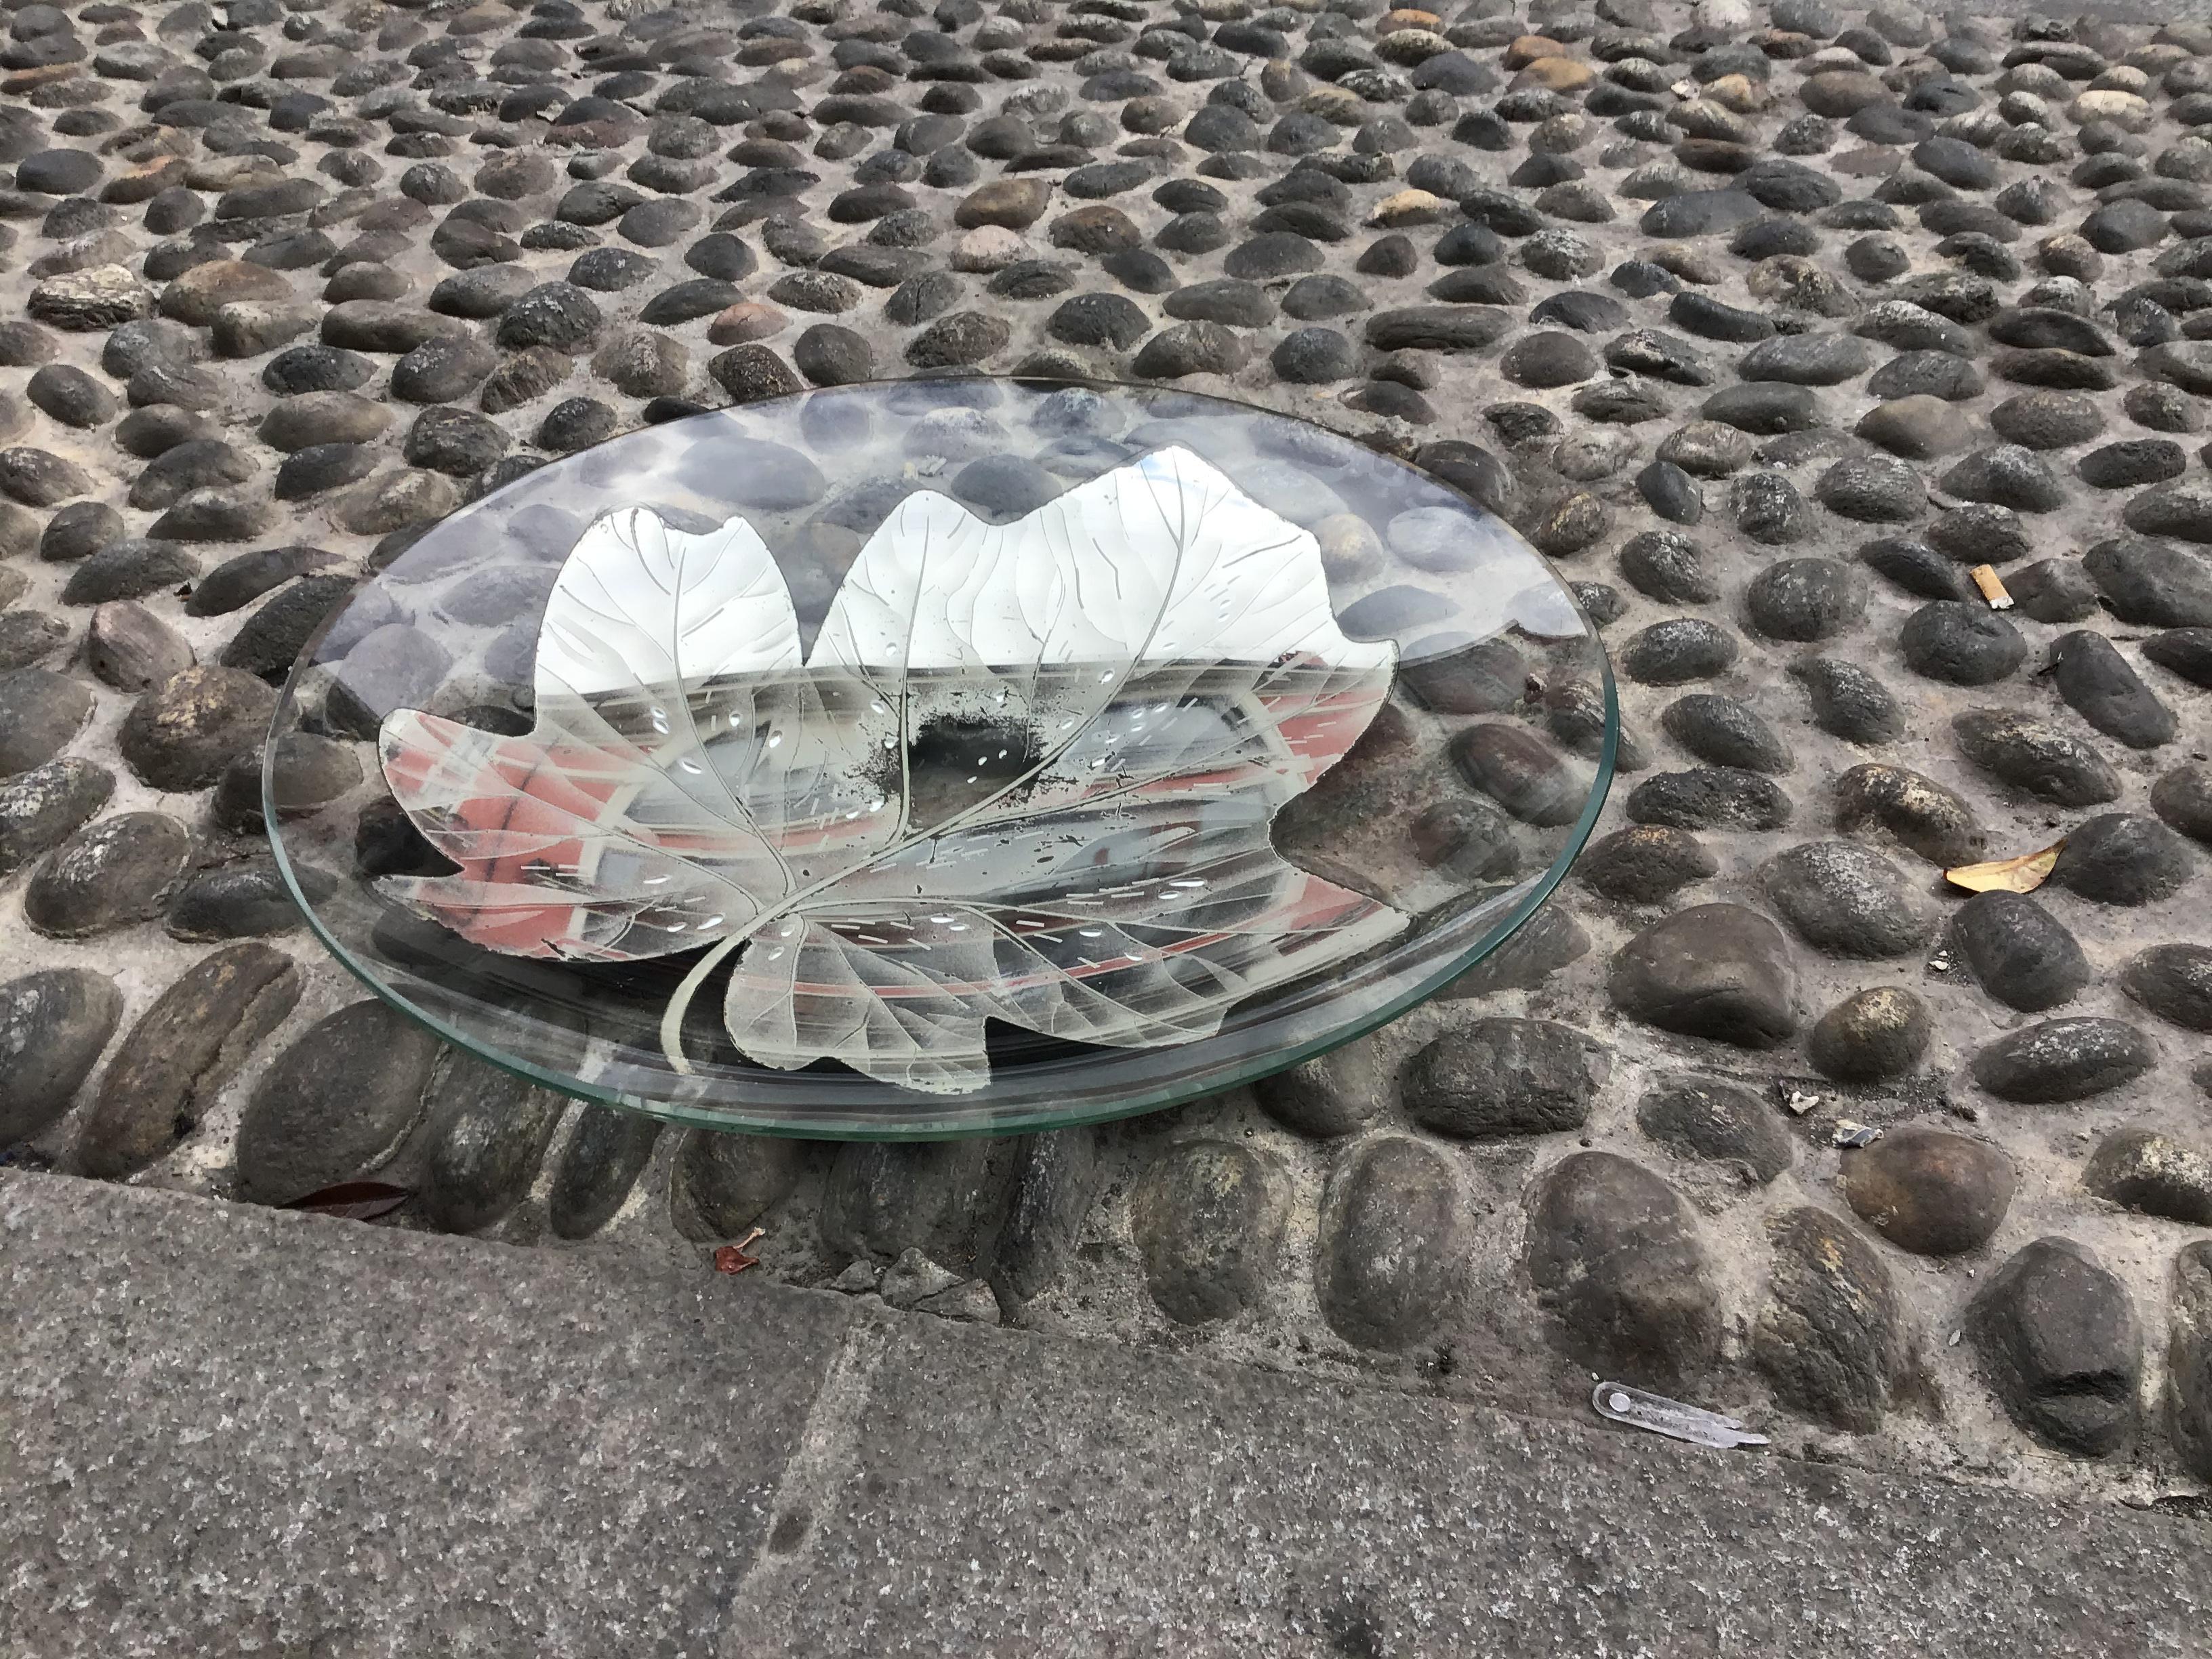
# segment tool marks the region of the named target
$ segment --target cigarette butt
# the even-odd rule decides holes
[[[1984,564],[1972,568],[1969,574],[1991,609],[2000,611],[2013,608],[2014,601],[1993,566]]]

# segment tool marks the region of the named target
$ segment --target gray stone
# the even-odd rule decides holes
[[[42,1133],[67,1112],[115,1029],[123,1009],[123,994],[106,975],[86,968],[61,968],[30,973],[0,984],[0,1147]]]
[[[1252,1085],[1256,1103],[1274,1121],[1297,1133],[1320,1139],[1351,1133],[1373,1118],[1387,1103],[1388,1085],[1373,1042],[1362,1038],[1259,1080]]]
[[[958,1322],[998,1326],[1002,1321],[1002,1311],[991,1285],[982,1279],[966,1279],[914,1303],[915,1310]]]
[[[103,1075],[76,1147],[76,1165],[91,1176],[115,1179],[133,1174],[155,1162],[192,1132],[222,1090],[299,1000],[301,977],[289,957],[263,944],[245,943],[225,947],[203,958],[161,994],[126,1034]]]
[[[2212,1480],[2212,1240],[2187,1244],[2176,1254],[2171,1280],[2166,1416],[2178,1455],[2189,1472],[2199,1480]]]
[[[88,629],[85,646],[87,665],[105,684],[134,695],[146,692],[194,664],[191,647],[173,629],[142,605],[120,599],[99,605]]]
[[[447,653],[426,631],[396,621],[374,629],[351,647],[335,669],[325,698],[325,720],[337,734],[374,740],[387,712],[395,708],[422,706],[439,684],[451,662]]]
[[[494,1224],[527,1197],[546,1146],[567,1104],[565,1097],[472,1056],[455,1052],[441,1078],[422,1127],[423,1172],[414,1208],[431,1225],[453,1232],[471,1232]]]
[[[1737,373],[1744,381],[1778,381],[1808,386],[1833,386],[1865,374],[1873,365],[1873,356],[1866,342],[1851,334],[1814,332],[1778,337],[1754,345],[1738,362]]]
[[[1735,699],[1711,694],[1693,694],[1678,699],[1663,711],[1660,720],[1665,732],[1698,758],[1716,765],[1777,774],[1790,771],[1794,763],[1780,737],[1748,705]]]
[[[199,573],[199,562],[190,552],[166,539],[133,538],[111,544],[85,559],[73,570],[61,593],[64,605],[97,605],[146,598],[193,580]],[[227,499],[219,492],[198,492],[155,521],[158,529],[179,513],[196,516],[204,505],[213,504],[219,515]],[[256,503],[251,515],[258,519],[265,514],[265,507]]]
[[[2049,879],[2081,896],[2107,905],[2136,906],[2163,900],[2182,889],[2194,872],[2194,862],[2185,842],[2154,817],[2118,811],[2093,817],[2069,831]]]
[[[1370,317],[1364,327],[1367,344],[1379,351],[1430,350],[1450,353],[1480,350],[1497,343],[1509,330],[1510,317],[1496,307],[1471,305],[1438,305],[1385,311]]]
[[[490,347],[471,335],[444,335],[432,337],[406,352],[393,368],[389,385],[390,396],[402,401],[425,405],[459,401],[483,381],[498,365],[498,357]]]
[[[2197,686],[2212,690],[2212,628],[2177,628],[2157,634],[2142,642],[2142,653],[2148,660]]]
[[[586,291],[564,281],[542,283],[514,300],[501,311],[496,333],[497,344],[503,349],[518,350],[540,346],[574,352],[588,344],[604,322],[603,315]]]
[[[1191,1140],[1166,1146],[1146,1167],[1130,1192],[1129,1213],[1148,1291],[1161,1310],[1180,1323],[1196,1324],[1232,1317],[1258,1305],[1270,1288],[1280,1252],[1287,1206],[1280,1174],[1264,1157],[1242,1146],[1218,1140]]]
[[[2115,647],[2101,635],[2082,630],[2063,635],[2051,647],[2052,682],[2061,695],[2091,726],[2128,747],[2147,750],[2172,740],[2179,729],[2175,715],[2148,687]]]
[[[921,1249],[933,1260],[963,1273],[980,1259],[997,1212],[1009,1149],[1001,1143],[962,1139],[951,1142],[848,1144],[838,1147],[824,1185],[817,1224],[825,1248],[850,1259],[865,1255],[890,1260],[909,1247]]]
[[[1786,672],[1804,684],[1817,727],[1855,744],[1878,744],[1893,741],[1904,730],[1904,718],[1895,699],[1875,675],[1859,664],[1831,658],[1819,657],[1795,660]]]
[[[1948,867],[1975,860],[1982,851],[1984,837],[1970,804],[1956,792],[1917,771],[1900,766],[1870,762],[1848,769],[1836,781],[1834,795],[1837,829],[1850,835],[1877,830],[1901,847],[1931,862]]]
[[[1815,495],[1826,508],[1843,518],[1869,523],[1906,522],[1926,509],[1925,489],[1917,471],[1902,462],[1881,456],[1840,460],[1823,472],[1815,487]],[[1916,406],[1892,420],[1894,425],[1915,424],[1911,419],[1923,404],[1947,411],[1949,406],[1932,399],[1913,399],[1881,406],[1860,422],[1860,434],[1872,436],[1866,428],[1885,410],[1898,410],[1910,404]],[[1907,443],[1904,453],[1941,453],[1941,440],[1924,431],[1907,439],[1903,433],[1890,433],[1877,422],[1877,428]],[[1893,441],[1884,447],[1898,448]]]
[[[1589,844],[1574,866],[1575,878],[1604,896],[1629,903],[1660,903],[1683,887],[1717,873],[1718,861],[1694,836],[1683,830],[1666,826],[1633,825],[1615,831]]]
[[[2190,943],[2174,943],[2154,946],[2133,957],[2123,968],[2119,981],[2128,995],[2166,1021],[2191,1030],[2212,1032],[2212,946]]]
[[[2124,1085],[2155,1064],[2156,1048],[2143,1033],[2123,1021],[2095,1016],[2051,1019],[2014,1031],[1984,1048],[1974,1056],[1971,1069],[1977,1084],[2002,1099],[2027,1103],[2063,1103],[2089,1097]]]
[[[280,681],[289,671],[312,635],[337,605],[347,597],[354,586],[350,579],[341,576],[308,576],[276,592],[248,617],[222,653],[224,665],[240,668],[267,681]]]
[[[1000,1306],[1015,1309],[1052,1287],[1076,1254],[1082,1225],[1107,1174],[1098,1132],[1085,1126],[1022,1137],[1012,1148],[1005,1210],[990,1249],[989,1282]]]
[[[270,858],[247,860],[195,873],[176,890],[167,906],[163,926],[171,937],[194,943],[270,936],[295,929],[303,924],[302,910]],[[332,890],[331,879],[319,870],[309,868],[296,872],[296,878],[312,902],[326,896]]]
[[[114,777],[105,767],[70,756],[20,774],[0,785],[0,878],[12,873],[64,841],[105,805],[113,791]]]
[[[1943,473],[1939,488],[1958,499],[1999,505],[2021,512],[2039,513],[2052,511],[2065,503],[2065,490],[2057,477],[2033,451],[2015,444],[1980,450],[1960,459]]]
[[[2154,786],[2149,798],[2154,810],[2166,825],[2207,846],[2212,846],[2212,764],[2193,763],[2175,768],[2163,775]]]
[[[1752,1355],[1784,1406],[1826,1425],[1855,1433],[1869,1433],[1880,1426],[1904,1347],[1905,1317],[1888,1271],[1863,1238],[1827,1212],[1806,1206],[1768,1218],[1767,1230],[1773,1250],[1765,1297],[1752,1331]]]
[[[1445,1328],[1461,1304],[1472,1232],[1451,1161],[1434,1147],[1399,1135],[1380,1135],[1353,1141],[1331,1170],[1322,1206],[1314,1259],[1315,1291],[1322,1316],[1338,1334],[1362,1347],[1394,1350],[1430,1339]]]
[[[1545,741],[1521,725],[1496,722],[1468,726],[1452,740],[1449,755],[1468,781],[1523,822],[1546,828],[1571,823],[1582,811],[1588,789]]]
[[[1442,1033],[1406,1062],[1400,1090],[1407,1115],[1424,1128],[1456,1139],[1483,1139],[1580,1128],[1610,1062],[1605,1048],[1566,1025],[1539,1020],[1489,1017]]]
[[[196,791],[213,784],[233,757],[258,743],[266,732],[276,702],[274,690],[257,677],[232,667],[210,665],[186,668],[140,696],[125,719],[119,737],[120,753],[136,775],[155,788],[173,792]]]
[[[1574,1152],[1540,1176],[1530,1192],[1525,1263],[1541,1305],[1556,1316],[1560,1343],[1571,1358],[1611,1378],[1663,1389],[1677,1389],[1706,1374],[1717,1359],[1723,1325],[1719,1297],[1694,1212],[1665,1181],[1625,1158],[1598,1151]]]
[[[1651,624],[1628,641],[1619,659],[1626,676],[1644,684],[1673,685],[1720,674],[1735,662],[1739,649],[1734,639],[1723,629],[1699,617],[1674,617]]]
[[[1746,613],[1753,627],[1770,638],[1800,642],[1819,641],[1849,629],[1861,619],[1867,604],[1868,586],[1863,576],[1851,566],[1822,557],[1782,560],[1763,569],[1745,591]]]
[[[58,507],[74,495],[91,495],[94,482],[82,468],[47,449],[0,449],[0,494],[29,507]]]
[[[902,1252],[875,1280],[874,1287],[888,1306],[908,1310],[952,1290],[962,1282],[959,1275],[933,1261],[920,1249],[909,1249]]]
[[[1941,553],[1963,565],[2003,564],[2025,557],[2038,548],[2018,515],[2009,508],[1984,503],[1967,503],[1948,507],[1937,514],[1925,532],[1927,542]]]
[[[1197,283],[1178,289],[1168,296],[1163,307],[1169,316],[1183,321],[1208,322],[1235,327],[1262,327],[1274,321],[1277,313],[1275,301],[1258,285],[1224,278]]]
[[[1194,320],[1172,325],[1147,341],[1133,362],[1132,372],[1142,380],[1176,379],[1195,374],[1232,374],[1244,364],[1249,351],[1243,339],[1224,324]]]
[[[284,453],[330,443],[367,443],[392,425],[395,417],[383,404],[349,391],[307,392],[280,399],[261,420],[256,432],[263,442]]]
[[[354,747],[307,732],[291,732],[280,738],[266,757],[257,751],[234,759],[218,783],[210,813],[217,825],[234,834],[266,833],[264,793],[265,769],[267,793],[281,817],[313,811],[347,794],[362,781],[362,764]]]
[[[1893,1128],[1870,1146],[1846,1155],[1841,1177],[1843,1193],[1856,1213],[1899,1248],[1923,1255],[1948,1256],[1977,1249],[1988,1242],[2002,1222],[2015,1188],[2015,1175],[2010,1158],[1990,1145],[1929,1126],[1910,1123]]]
[[[907,345],[904,356],[908,365],[921,369],[956,368],[979,362],[1003,349],[1011,337],[1011,330],[1005,319],[976,312],[960,312],[939,318]]]
[[[1685,1035],[1707,1037],[1750,1048],[1770,1048],[1789,1040],[1799,1028],[1798,975],[1786,938],[1771,921],[1740,905],[1712,904],[1686,908],[1643,930],[1614,956],[1607,983],[1613,1002],[1633,1018]]]
[[[155,308],[155,295],[124,265],[110,264],[49,277],[32,289],[26,308],[30,318],[66,331],[100,332],[151,314]]]
[[[173,817],[156,811],[137,811],[112,815],[76,832],[38,867],[23,896],[23,917],[35,930],[65,940],[88,938],[158,915],[189,866],[193,851],[191,833]]]
[[[1929,921],[1914,908],[1894,866],[1869,850],[1847,840],[1804,843],[1771,859],[1759,874],[1765,892],[1793,928],[1807,943],[1836,956],[1879,959],[1917,950],[1933,932]]]
[[[1599,372],[1601,365],[1595,355],[1574,334],[1555,331],[1540,331],[1522,337],[1499,359],[1499,372],[1516,384],[1534,388],[1551,388],[1585,381]]]
[[[381,1000],[364,999],[323,1018],[293,1042],[259,1079],[240,1122],[236,1154],[239,1192],[251,1201],[278,1205],[374,1170],[394,1152],[422,1112],[424,1093],[442,1046],[428,1030]]]
[[[2084,1188],[2099,1197],[2138,1212],[2177,1220],[2196,1227],[2212,1226],[2212,1154],[2147,1127],[2129,1127],[2113,1131],[2099,1144],[2081,1177]]]
[[[47,520],[43,532],[35,531],[35,520],[30,520],[40,557],[52,562],[70,562],[95,554],[127,538],[127,527],[119,512],[102,501],[76,501],[56,510]]]
[[[2154,487],[2133,495],[2120,517],[2127,528],[2146,537],[2172,537],[2194,543],[2212,542],[2212,489],[2202,482],[2191,479]]]
[[[1913,672],[1929,678],[1968,686],[1988,684],[2008,677],[2021,667],[2027,657],[2027,645],[2016,629],[2001,615],[1983,605],[1960,601],[1939,601],[1923,607],[1906,620],[1899,637],[1904,660]]]
[[[2092,975],[2088,963],[2073,935],[2037,901],[2025,895],[1996,890],[1976,894],[1954,912],[1948,930],[1951,950],[1985,992],[2008,1006],[2024,1012],[2039,1012],[2064,1003],[2087,986]]]
[[[1893,398],[1869,410],[1853,428],[1857,435],[1898,456],[1911,459],[1932,459],[1965,447],[1973,436],[1973,424],[1949,400],[1920,392]],[[1881,504],[1891,513],[1907,498],[1901,485]],[[1916,474],[1911,498],[1916,515],[1926,495]]]
[[[606,1225],[623,1206],[651,1157],[664,1125],[659,1119],[589,1102],[583,1103],[555,1170],[548,1200],[548,1224],[556,1237],[571,1241],[591,1237]]]
[[[780,1137],[736,1134],[702,1127],[685,1130],[671,1170],[671,1210],[679,1230],[687,1237],[702,1242],[734,1241],[772,1216],[816,1161],[813,1144]]]
[[[78,681],[44,669],[25,668],[0,675],[0,779],[38,769],[53,759],[78,733],[92,714],[95,702],[90,690]]]
[[[1638,823],[1687,830],[1779,829],[1790,823],[1795,808],[1788,794],[1772,779],[1739,768],[1706,767],[1682,772],[1659,774],[1645,779],[1629,794],[1628,816]]]
[[[2121,787],[2118,774],[2094,749],[2046,721],[2005,708],[1972,709],[1954,718],[1953,727],[1963,753],[1975,765],[2004,782],[2070,808],[2100,804],[2118,799]]]
[[[1542,907],[1505,940],[1452,980],[1437,996],[1441,1000],[1490,998],[1503,991],[1534,989],[1569,964],[1589,954],[1591,939],[1561,904]]]
[[[2095,587],[2079,560],[2052,557],[2008,572],[2005,583],[2021,613],[2036,621],[2054,623],[2078,621],[2094,614],[2099,603]]]
[[[1779,471],[1756,471],[1741,475],[1731,490],[1730,506],[1738,530],[1751,540],[1769,545],[1780,545],[1801,540],[1812,531],[1814,516],[1793,483]]]
[[[1751,1184],[1765,1185],[1791,1165],[1793,1143],[1776,1109],[1749,1091],[1718,1079],[1684,1076],[1648,1090],[1638,1103],[1636,1121],[1648,1137],[1675,1155],[1736,1166]]]
[[[1358,372],[1358,353],[1349,339],[1334,329],[1316,326],[1296,330],[1277,344],[1270,358],[1270,366],[1279,379],[1291,384],[1326,385],[1350,378]]]
[[[1881,986],[1856,992],[1820,1017],[1808,1035],[1808,1057],[1823,1075],[1838,1080],[1861,1083],[1879,1081],[1908,1073],[1925,1055],[1934,1033],[1934,1018],[1925,1003],[1916,994],[1902,987]]]
[[[2141,538],[2123,536],[2098,542],[2083,555],[2083,567],[2114,615],[2130,624],[2166,628],[2212,625],[2212,556]]]
[[[793,364],[816,386],[831,386],[856,383],[869,379],[874,372],[872,356],[865,337],[854,331],[834,324],[817,324],[805,330],[793,345]],[[655,392],[681,390],[682,373],[679,368],[673,377],[656,376]],[[603,368],[599,371],[634,395],[639,395],[635,385],[626,385]],[[672,377],[675,385],[663,383]]]
[[[2187,458],[2180,445],[2166,439],[2138,439],[2111,443],[2082,457],[2076,465],[2077,474],[2088,484],[2099,489],[2131,489],[2179,477],[2186,471]]]
[[[2060,1449],[2087,1456],[2108,1456],[2132,1440],[2141,1415],[2142,1332],[2128,1291],[2088,1249],[2069,1239],[2049,1237],[2032,1243],[2011,1257],[1970,1304],[1965,1327],[1984,1370],[2009,1414],[2026,1431]]]

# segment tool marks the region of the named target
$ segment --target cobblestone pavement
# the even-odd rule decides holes
[[[2151,1503],[2212,1478],[2212,936],[2202,921],[2212,805],[2212,490],[2203,448],[2212,348],[2212,27],[1631,1],[1385,13],[1378,0],[881,3],[329,5],[14,6],[0,51],[0,277],[16,317],[0,327],[0,1134],[14,1163],[255,1200],[374,1170],[416,1194],[388,1222],[589,1252],[694,1253],[763,1226],[762,1273],[966,1320],[1007,1321],[1559,1414],[1583,1411],[1593,1370],[1738,1412],[1796,1453]],[[258,746],[284,669],[327,608],[434,516],[551,457],[690,410],[915,368],[1160,380],[1298,412],[1410,458],[1480,495],[1559,562],[1606,627],[1632,742],[1600,836],[1543,921],[1438,1000],[1350,1051],[1255,1089],[1101,1131],[893,1149],[701,1137],[535,1095],[401,1027],[300,932],[260,838]],[[1943,866],[2033,851],[2064,836],[2055,871],[2032,896],[1947,889]],[[284,757],[295,800],[361,787],[357,756],[333,744]],[[2017,605],[1991,611],[1966,573],[1996,567]]]

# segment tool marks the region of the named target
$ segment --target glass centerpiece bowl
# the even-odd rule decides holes
[[[375,993],[483,1059],[574,1094],[696,1125],[808,1136],[888,1139],[1022,1130],[1133,1115],[1235,1085],[1320,1054],[1394,1018],[1497,949],[1541,906],[1589,835],[1609,786],[1619,726],[1613,686],[1596,632],[1556,571],[1496,517],[1437,477],[1315,425],[1231,402],[1153,388],[944,379],[826,389],[660,424],[542,466],[416,536],[336,607],[292,672],[266,750],[265,814],[281,869],[315,933]]]

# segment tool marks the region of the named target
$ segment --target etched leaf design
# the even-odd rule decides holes
[[[694,992],[734,952],[723,1008],[735,1044],[758,1062],[790,1069],[831,1056],[871,1076],[923,1091],[970,1091],[987,1082],[986,1019],[1085,1042],[1136,1047],[1210,1035],[1231,1004],[1366,950],[1403,929],[1401,914],[1284,862],[1269,845],[1270,819],[1352,746],[1389,689],[1395,648],[1347,641],[1334,621],[1314,537],[1249,500],[1206,462],[1168,447],[1079,485],[1012,525],[991,526],[935,493],[908,495],[860,552],[805,657],[787,588],[767,547],[742,519],[692,535],[638,507],[608,514],[586,531],[559,573],[541,628],[533,731],[504,737],[410,709],[392,712],[380,732],[384,772],[403,809],[460,873],[386,880],[386,890],[482,946],[514,954],[623,961],[708,948],[666,1009],[662,1042],[682,1071],[681,1020]]]

